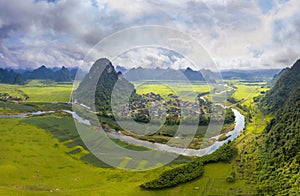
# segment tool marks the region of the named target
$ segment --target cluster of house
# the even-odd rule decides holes
[[[7,102],[5,101],[12,102],[21,102],[23,101],[21,97],[15,96],[17,97],[11,96],[7,93],[1,93],[0,91],[0,101],[2,101]]]
[[[210,112],[210,107],[208,103],[204,103],[199,106],[199,102],[193,102],[182,100],[177,96],[172,94],[168,95],[169,99],[167,100],[163,99],[160,94],[156,94],[152,92],[142,95],[142,99],[138,101],[134,101],[134,102],[123,105],[123,107],[117,108],[116,114],[123,117],[130,117],[138,115],[142,117],[142,116],[147,117],[153,116],[156,118],[162,119],[166,117],[177,119],[183,116],[192,116],[196,117],[200,115],[204,115]]]

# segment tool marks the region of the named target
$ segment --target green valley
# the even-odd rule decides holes
[[[20,98],[19,102],[10,99],[0,100],[1,115],[53,110],[55,112],[20,118],[0,118],[0,144],[1,148],[0,169],[1,178],[0,183],[0,194],[5,195],[46,195],[51,192],[60,195],[176,195],[265,195],[280,194],[297,195],[299,191],[299,125],[299,110],[298,79],[291,83],[289,78],[299,78],[299,63],[298,63],[278,79],[274,87],[270,89],[265,82],[250,82],[231,80],[225,82],[237,90],[228,89],[230,96],[227,100],[227,105],[239,110],[246,118],[246,127],[238,138],[221,147],[212,154],[199,157],[181,155],[169,164],[153,170],[139,171],[133,171],[123,170],[128,162],[136,161],[129,157],[120,164],[119,169],[113,167],[95,157],[84,144],[77,131],[72,117],[62,110],[73,110],[68,102],[72,88],[72,84],[49,83],[34,80],[25,85],[1,84],[1,92]],[[161,94],[162,99],[172,100],[175,96],[174,92],[152,82],[148,84],[134,83],[137,90],[137,95],[150,93],[154,98]],[[157,135],[145,138],[139,138],[129,132],[122,130],[123,134],[156,143],[164,143],[164,139],[174,136],[175,125],[163,127]],[[213,88],[201,83],[195,83],[190,87],[186,87],[177,82],[170,84],[172,88],[184,93],[188,92],[205,93]],[[107,130],[112,129],[120,130],[112,117],[99,115],[99,120]],[[118,145],[124,148],[136,151],[146,151],[150,149],[136,145],[117,139],[111,139]],[[206,141],[208,147],[211,143],[202,138],[207,126],[200,126],[194,140],[201,144],[191,143],[191,148],[197,148]],[[148,161],[143,161],[134,163],[138,170],[144,169]],[[203,94],[207,99],[214,94]]]

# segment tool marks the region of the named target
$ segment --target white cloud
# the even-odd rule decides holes
[[[62,65],[75,66],[81,62],[88,50],[105,37],[124,28],[142,25],[163,25],[178,29],[190,35],[202,44],[221,69],[228,68],[278,68],[287,66],[300,57],[299,47],[300,41],[299,31],[300,23],[300,15],[298,9],[300,5],[300,0],[290,0],[284,3],[274,0],[275,4],[270,11],[264,14],[255,0],[248,1],[232,0],[180,0],[176,1],[170,0],[155,1],[145,0],[95,0],[98,6],[93,5],[92,1],[82,0],[75,1],[71,0],[61,0],[54,3],[48,3],[44,1],[37,2],[30,0],[12,0],[8,1],[0,1],[0,51],[3,55],[0,66],[38,66],[42,64],[49,66],[57,66]],[[140,58],[139,53],[128,54],[127,61],[132,65],[142,64],[148,66],[156,65],[165,66],[169,65],[170,56],[148,50],[144,50],[149,54]],[[178,62],[175,67],[183,66],[186,62],[182,63]],[[260,51],[260,55],[254,55],[255,51]]]
[[[132,67],[139,68],[137,67],[151,68],[155,68],[157,67],[165,69],[169,68],[178,69],[184,69],[188,67],[193,67],[193,65],[187,59],[173,51],[171,51],[167,49],[151,47],[144,47],[142,48],[136,48],[128,51],[122,54],[115,59],[113,61],[114,64],[128,68],[134,68]]]

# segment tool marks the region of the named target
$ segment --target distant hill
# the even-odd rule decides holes
[[[234,79],[237,80],[241,80],[258,81],[271,79],[274,75],[278,74],[281,70],[277,69],[250,70],[225,70],[218,73],[212,71],[208,69],[202,69],[198,71],[192,69],[188,67],[187,69],[178,70],[167,68],[169,69],[153,68],[144,68],[138,67],[140,68],[135,68],[125,71],[124,77],[131,81],[154,80],[183,80],[185,75],[187,80],[194,81],[202,81],[206,80],[213,83],[221,77],[226,80],[230,80]]]
[[[231,79],[240,80],[258,81],[265,80],[270,80],[274,75],[279,75],[281,70],[277,69],[250,70],[225,70],[218,73],[212,71],[208,69],[202,69],[198,71],[194,70],[190,68],[178,70],[173,69],[169,68],[168,69],[156,68],[143,68],[141,67],[129,69],[129,70],[119,65],[115,69],[116,72],[121,72],[124,76],[124,77],[130,81],[147,81],[155,80],[162,81],[167,80],[180,81],[188,79],[190,81],[206,81],[211,83],[215,83],[221,77],[226,80],[233,80]],[[79,68],[67,68],[63,66],[62,68],[55,67],[53,68],[48,68],[44,65],[34,70],[25,70],[19,69],[14,71],[22,75],[24,79],[33,80],[31,79],[46,80],[50,80],[60,82],[68,82],[74,80],[77,72]],[[276,78],[270,81],[270,85],[275,84]]]
[[[181,70],[183,74],[184,74],[186,78],[192,81],[196,81],[196,80],[200,81],[204,81],[204,78],[200,72],[192,70],[189,66],[187,69],[183,70]]]
[[[213,83],[217,82],[215,81],[218,80],[220,78],[220,74],[214,72],[208,69],[201,69],[199,72],[202,74],[206,81]]]
[[[124,75],[124,77],[130,81],[156,80],[160,81],[169,80],[180,81],[188,79],[188,80],[193,81],[197,80],[200,81],[204,81],[204,79],[201,73],[197,71],[192,70],[191,68],[188,68],[184,70],[176,70],[168,68],[169,69],[155,68],[145,68],[137,67],[139,68],[134,68],[127,71]]]
[[[44,65],[42,65],[42,66],[34,70],[29,74],[28,73],[28,78],[26,79],[32,79],[49,80],[55,80],[55,72],[51,69],[48,68]]]
[[[60,70],[57,71],[55,75],[56,75],[55,80],[57,82],[67,82],[71,81],[71,76],[69,70],[63,66]]]
[[[228,80],[234,79],[243,80],[264,80],[272,78],[272,77],[277,74],[282,70],[278,69],[262,69],[260,70],[225,70],[221,71],[221,76],[222,74],[223,79]]]
[[[282,108],[289,98],[291,96],[295,93],[297,93],[295,91],[300,85],[300,60],[299,60],[290,68],[283,69],[276,81],[273,88],[269,91],[261,102],[261,105],[265,111],[274,113],[282,110]]]
[[[291,68],[284,68],[286,69],[282,69],[279,73],[275,74],[273,78],[268,82],[269,86],[273,87],[276,83],[277,81],[281,76],[282,75]]]
[[[25,81],[22,75],[13,71],[14,70],[9,70],[0,68],[0,81],[1,83],[16,84],[24,84],[25,82]]]
[[[58,82],[69,82],[73,80],[74,80],[77,70],[77,68],[74,68],[70,70],[63,66],[62,68],[48,68],[44,65],[42,65],[42,66],[34,70],[30,71],[29,70],[23,71],[23,75],[25,79],[31,80],[35,79],[42,80],[50,80]]]
[[[96,61],[92,66],[88,74],[84,78],[77,89],[74,93],[74,97],[78,103],[82,103],[98,111],[106,111],[111,112],[111,95],[115,85],[118,81],[120,85],[116,85],[117,91],[121,93],[116,96],[124,97],[122,93],[130,92],[135,93],[134,85],[129,82],[123,77],[121,72],[116,72],[112,64],[108,59],[103,58]],[[96,108],[94,108],[93,98],[95,98],[95,102]]]

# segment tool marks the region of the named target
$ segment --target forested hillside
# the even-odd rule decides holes
[[[91,107],[95,104],[97,108],[94,109],[104,112],[111,112],[111,95],[114,88],[118,88],[116,92],[124,93],[129,91],[135,94],[135,90],[133,84],[129,83],[122,75],[120,72],[117,73],[114,68],[110,61],[103,58],[96,61],[91,68],[89,72],[85,77],[74,94],[75,99],[79,102]],[[115,85],[117,81],[119,81],[119,85]],[[93,103],[93,98],[95,98],[95,103]]]
[[[274,117],[264,131],[261,136],[263,146],[260,147],[260,158],[256,174],[254,177],[257,181],[259,193],[269,195],[300,195],[300,174],[299,170],[300,166],[300,119],[300,60],[298,60],[293,67],[284,71],[278,79],[274,86],[266,95],[262,100],[260,104],[261,109],[267,114],[272,114]]]

